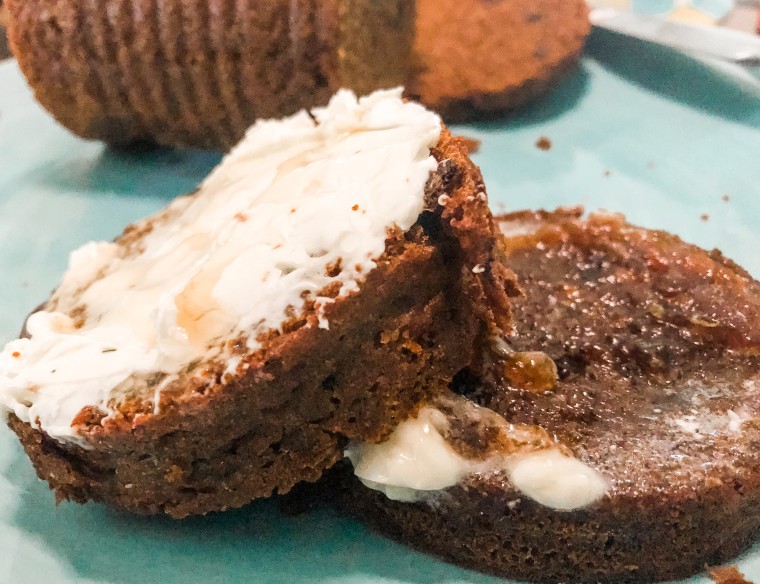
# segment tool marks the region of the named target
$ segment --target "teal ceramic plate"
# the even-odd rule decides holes
[[[549,98],[509,120],[457,129],[483,142],[475,158],[482,167],[495,210],[578,204],[626,212],[632,221],[649,227],[669,229],[704,247],[719,247],[760,278],[760,94],[681,56],[608,35],[594,36],[581,69]],[[259,502],[239,511],[178,522],[134,517],[96,505],[54,504],[53,494],[35,476],[14,437],[4,428],[0,429],[0,583],[209,584],[213,583],[368,584],[483,584],[503,581],[465,571],[413,552],[370,533],[357,524],[322,511],[294,518],[281,517],[271,502]],[[0,64],[0,343],[14,338],[25,315],[50,293],[66,265],[68,251],[89,239],[111,239],[128,223],[163,206],[171,198],[193,188],[218,159],[218,155],[164,151],[133,155],[119,154],[72,137],[37,107],[14,63]],[[760,549],[740,559],[745,574],[760,580]],[[549,151],[535,147],[542,136],[552,142]]]

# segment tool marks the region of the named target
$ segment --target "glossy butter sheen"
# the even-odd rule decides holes
[[[354,291],[384,251],[388,228],[410,229],[424,208],[424,186],[437,163],[429,151],[440,139],[440,119],[419,105],[404,102],[399,89],[379,92],[358,100],[350,91],[339,91],[326,108],[300,112],[283,120],[259,121],[203,183],[196,194],[175,200],[162,212],[136,225],[151,228],[135,247],[129,241],[90,243],[71,254],[69,269],[45,310],[30,317],[27,338],[10,342],[0,357],[0,406],[58,439],[81,442],[71,422],[84,406],[93,406],[110,413],[135,379],[158,372],[174,374],[196,358],[225,358],[223,341],[244,335],[250,350],[257,350],[261,333],[279,329],[289,317],[300,312],[308,298],[314,300],[321,328],[330,327],[321,310],[334,299],[318,295],[326,286],[338,283],[341,297]],[[79,323],[73,318],[82,310],[85,317]]]

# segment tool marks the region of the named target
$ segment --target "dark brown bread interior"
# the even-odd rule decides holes
[[[476,346],[493,331],[509,325],[508,297],[510,274],[496,258],[500,249],[485,195],[481,175],[466,155],[463,145],[445,130],[433,153],[440,163],[426,187],[427,208],[410,231],[389,235],[385,252],[356,293],[330,304],[325,314],[330,323],[329,331],[318,327],[314,310],[290,321],[282,334],[272,334],[261,351],[243,355],[246,372],[238,377],[224,374],[225,363],[203,362],[161,391],[160,412],[154,415],[150,386],[145,389],[146,400],[122,405],[117,416],[110,418],[82,412],[79,429],[91,448],[59,443],[12,416],[9,424],[19,436],[40,477],[48,481],[59,499],[102,501],[145,514],[164,513],[178,517],[241,506],[255,498],[286,492],[299,481],[313,481],[341,457],[347,439],[382,441],[400,421],[412,414],[430,387],[438,387],[472,359]],[[127,229],[124,238],[139,237],[139,233]],[[449,198],[444,207],[437,200],[445,193]]]
[[[503,217],[509,265],[515,272],[525,295],[514,300],[515,333],[506,339],[514,351],[544,351],[555,361],[560,379],[554,391],[540,392],[529,389],[529,371],[518,384],[502,359],[487,360],[478,370],[459,375],[453,389],[511,421],[542,426],[586,463],[600,471],[611,482],[608,494],[594,506],[561,513],[538,504],[514,489],[505,474],[470,479],[428,503],[398,503],[362,486],[346,471],[342,487],[330,486],[344,510],[397,540],[464,566],[516,579],[543,582],[648,582],[683,578],[733,558],[752,542],[760,524],[760,284],[718,252],[705,252],[666,233],[631,227],[619,216],[596,215],[583,221],[577,209],[552,213],[519,213]],[[729,409],[742,419],[733,428]]]

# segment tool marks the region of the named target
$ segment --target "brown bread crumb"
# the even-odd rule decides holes
[[[547,151],[551,149],[552,143],[550,139],[544,136],[543,136],[538,139],[536,143],[536,147],[543,151]]]
[[[469,154],[477,153],[481,144],[481,140],[464,136],[459,136],[460,140],[463,145]]]
[[[717,584],[754,584],[745,578],[736,565],[727,565],[729,566],[724,566],[709,568],[707,569],[709,577]]]

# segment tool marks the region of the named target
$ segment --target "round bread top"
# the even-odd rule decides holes
[[[455,390],[513,422],[540,426],[609,481],[608,497],[668,496],[689,498],[709,487],[737,480],[759,469],[760,411],[760,284],[718,252],[706,252],[671,235],[629,226],[621,216],[596,214],[583,221],[579,208],[549,213],[517,213],[499,218],[506,242],[508,266],[516,273],[524,295],[513,302],[515,329],[500,348],[501,355],[484,364],[484,379],[461,377]],[[556,367],[556,380],[549,375],[534,352],[547,353]]]

